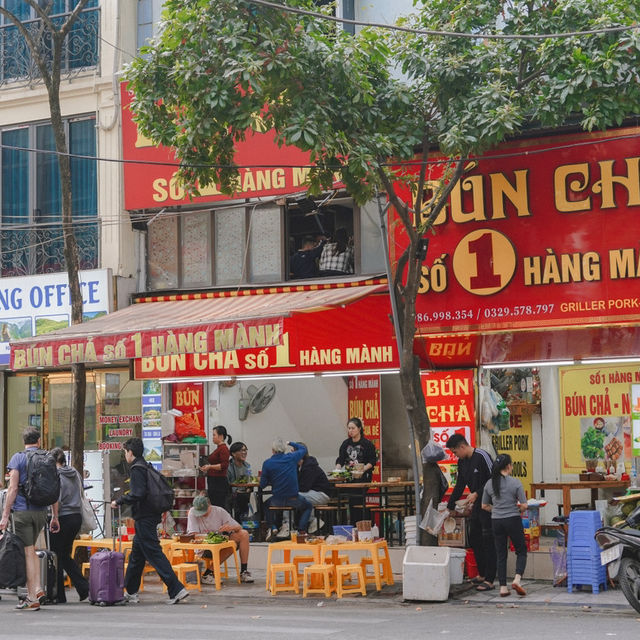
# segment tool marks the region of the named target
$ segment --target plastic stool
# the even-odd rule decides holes
[[[296,569],[296,576],[298,581],[301,582],[304,578],[304,571],[300,571],[300,564],[313,564],[315,560],[313,555],[299,555],[293,557],[292,561],[295,565]]]
[[[366,596],[366,587],[363,568],[360,564],[346,564],[344,565],[339,565],[335,567],[336,575],[336,592],[337,598],[342,598],[343,594],[354,593],[361,593],[361,595]],[[356,583],[352,586],[346,587],[344,584],[344,578],[348,578],[350,582],[352,582],[351,577],[354,573],[356,576]]]
[[[324,563],[329,564],[335,564],[335,566],[339,566],[345,564],[349,564],[349,556],[344,554],[339,554],[337,557],[337,562],[334,563],[333,553],[329,553],[324,559]]]
[[[303,593],[303,597],[307,597],[307,593],[323,593],[327,598],[330,597],[333,590],[333,584],[335,573],[335,567],[331,564],[314,564],[309,566],[305,567],[304,572]],[[312,586],[312,579],[316,576],[322,579],[322,586],[316,587]]]
[[[293,591],[297,594],[299,594],[299,586],[296,577],[296,566],[292,563],[280,563],[270,565],[270,591],[273,596],[280,592]],[[277,574],[281,572],[283,573],[283,582],[279,583],[276,580]]]
[[[195,590],[202,591],[200,575],[200,566],[196,563],[178,563],[171,566],[177,577],[187,590]],[[186,579],[187,574],[192,572],[196,574],[196,584],[188,583]],[[162,590],[166,592],[167,588],[163,581]]]
[[[371,584],[376,582],[374,574],[367,573],[367,566],[373,566],[373,561],[371,557],[367,556],[360,559],[360,566],[363,568],[365,584]],[[393,577],[390,568],[389,563],[386,562],[384,558],[380,558],[380,571],[381,579],[388,584],[393,584]]]

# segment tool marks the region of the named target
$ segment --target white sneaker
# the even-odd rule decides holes
[[[167,600],[167,604],[172,605],[177,604],[181,601],[185,599],[189,596],[189,593],[186,588],[182,588],[174,597]]]
[[[253,577],[252,577],[250,571],[246,570],[241,573],[241,582],[244,583],[253,583],[254,581]]]
[[[124,601],[125,603],[136,604],[140,602],[138,593],[130,594],[129,593],[125,591],[124,594]]]
[[[289,523],[285,521],[282,525],[279,531],[277,532],[276,537],[281,538],[288,538],[290,535],[290,530]]]
[[[269,542],[275,539],[278,533],[276,529],[269,529],[266,534],[265,539],[265,541]]]
[[[210,585],[215,584],[215,577],[213,573],[209,573],[207,574],[203,574],[201,577],[201,583]]]
[[[313,534],[311,533],[315,533],[322,528],[325,524],[325,522],[321,519],[312,518],[308,529],[308,533]]]

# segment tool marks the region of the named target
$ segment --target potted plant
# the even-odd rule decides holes
[[[586,430],[581,439],[581,447],[587,470],[593,472],[596,468],[598,459],[604,457],[604,448],[603,448],[605,436],[604,432],[591,426]]]

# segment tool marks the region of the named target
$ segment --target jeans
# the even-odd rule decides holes
[[[233,512],[233,516],[236,521],[240,523],[248,517],[251,494],[237,491],[231,495],[231,504]]]
[[[282,522],[282,513],[275,514],[269,510],[269,506],[285,506],[294,507],[298,521],[298,529],[305,532],[307,531],[312,509],[312,504],[303,497],[297,496],[286,498],[274,496],[265,501],[266,513],[266,518],[268,526],[272,529],[280,526]]]
[[[492,521],[497,559],[497,573],[500,586],[506,586],[506,571],[508,548],[508,538],[512,540],[516,555],[516,566],[515,573],[519,575],[523,574],[526,567],[527,555],[526,543],[521,516],[513,516],[508,518],[494,519]]]
[[[61,515],[59,519],[60,529],[57,533],[50,533],[50,548],[56,553],[58,561],[57,578],[57,602],[66,602],[64,583],[64,572],[66,572],[80,597],[86,597],[89,591],[89,584],[71,555],[74,540],[79,532],[82,521],[82,514],[75,514]]]
[[[469,533],[470,545],[473,550],[477,565],[479,575],[484,576],[486,581],[490,583],[494,582],[496,574],[496,548],[494,540],[490,514],[485,511],[481,511],[478,517],[471,517],[469,524],[470,528]]]
[[[169,561],[162,551],[157,532],[157,526],[160,521],[159,517],[135,519],[135,535],[125,577],[125,589],[130,594],[136,594],[140,587],[141,577],[146,561],[154,568],[167,587],[170,599],[175,597],[184,587],[174,572]]]

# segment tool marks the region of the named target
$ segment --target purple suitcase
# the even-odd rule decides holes
[[[103,606],[114,605],[124,600],[124,553],[112,551],[101,551],[91,556],[90,561],[89,588],[89,599],[91,603]]]

